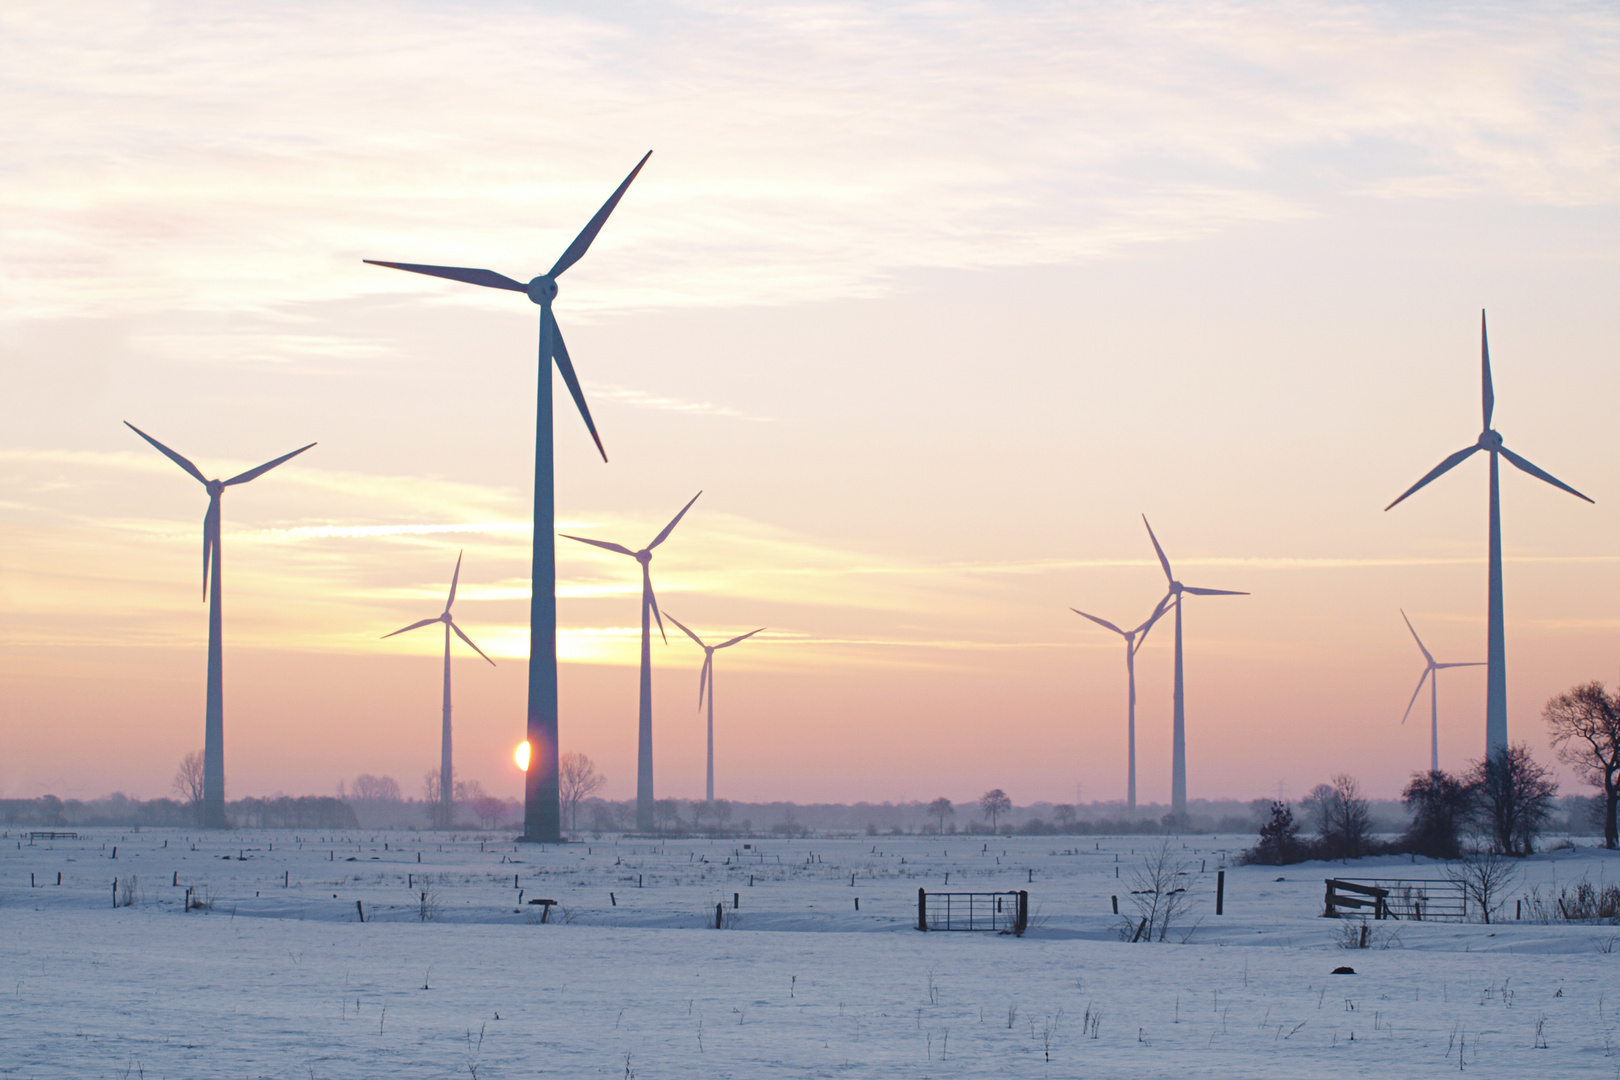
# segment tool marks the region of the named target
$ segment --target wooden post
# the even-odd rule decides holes
[[[1118,899],[1117,895],[1113,895],[1111,898],[1113,914],[1118,915],[1119,913]]]
[[[178,871],[175,869],[172,884],[173,887],[178,887]]]
[[[716,903],[715,926],[716,929],[722,928],[723,918],[723,903]]]
[[[365,918],[363,908],[363,902],[357,898],[356,903],[360,923],[365,923]]]
[[[859,904],[860,900],[858,896],[854,898],[854,908],[858,913],[859,909]]]
[[[290,887],[290,870],[284,870],[284,888]]]
[[[927,931],[926,904],[926,894],[924,888],[919,887],[918,892],[918,918],[917,929],[920,931]]]
[[[610,892],[610,900],[611,906],[616,907],[616,895],[612,892]]]
[[[740,893],[734,891],[734,910],[740,909]]]
[[[1326,879],[1325,886],[1325,895],[1324,904],[1325,908],[1324,917],[1337,917],[1337,912],[1335,906],[1335,896],[1334,887],[1335,883],[1333,879]]]
[[[1224,870],[1218,870],[1217,875],[1216,902],[1215,913],[1218,916],[1223,914],[1224,899],[1224,878],[1225,874]]]
[[[1021,937],[1027,928],[1028,914],[1028,890],[1020,890],[1017,895],[1017,908],[1014,935]]]
[[[1131,940],[1132,944],[1140,940],[1147,924],[1147,918],[1145,915],[1141,920]]]

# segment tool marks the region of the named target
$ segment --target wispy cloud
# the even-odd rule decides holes
[[[707,402],[696,402],[673,397],[656,395],[635,389],[612,385],[586,383],[589,398],[613,401],[634,407],[688,414],[727,417],[766,422],[772,418],[750,416],[732,408]]]
[[[522,278],[544,269],[648,143],[661,150],[564,297],[576,317],[612,308],[796,302],[810,296],[879,296],[906,270],[1068,264],[1257,223],[1309,216],[1337,195],[1417,198],[1473,192],[1537,206],[1612,203],[1620,186],[1620,14],[1607,7],[1428,5],[1051,5],[1010,12],[989,2],[799,5],[692,3],[598,15],[519,5],[381,7],[373,1],[215,6],[206,21],[179,2],[131,6],[104,0],[77,6],[72,21],[47,2],[11,2],[0,14],[9,163],[0,183],[6,317],[161,309],[265,310],[312,300],[409,291],[446,303],[499,304],[513,298],[361,267],[361,256],[483,265]],[[1367,148],[1354,175],[1323,185],[1350,146]],[[300,349],[348,354],[355,344],[310,338]],[[600,271],[615,287],[571,289]],[[534,109],[567,85],[566,107]]]

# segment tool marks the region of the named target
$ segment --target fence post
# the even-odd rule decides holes
[[[365,923],[365,918],[363,908],[363,902],[357,898],[356,903],[360,923]]]
[[[918,892],[918,918],[917,929],[921,931],[927,931],[926,902],[926,895],[924,887],[919,887]]]
[[[1130,942],[1135,943],[1140,940],[1147,925],[1147,917],[1143,916]]]
[[[1225,874],[1224,870],[1217,871],[1217,883],[1215,913],[1218,917],[1223,914],[1224,898],[1224,878]]]
[[[1111,898],[1113,915],[1119,915],[1118,899],[1117,895],[1113,895]]]
[[[722,928],[723,916],[723,902],[716,905],[715,926],[716,929]]]
[[[1016,921],[1014,929],[1015,936],[1021,937],[1027,928],[1028,912],[1028,890],[1019,890],[1018,895]]]
[[[1335,881],[1332,879],[1326,879],[1326,887],[1324,903],[1325,907],[1324,917],[1337,917],[1335,905],[1335,894],[1334,889]]]

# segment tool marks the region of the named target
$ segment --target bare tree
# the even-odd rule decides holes
[[[733,808],[729,800],[717,799],[708,805],[709,813],[717,832],[724,832],[733,812]]]
[[[1449,864],[1445,872],[1448,879],[1462,887],[1468,900],[1472,901],[1481,921],[1489,924],[1494,914],[1504,905],[1507,894],[1517,881],[1518,872],[1506,854],[1488,848],[1470,853],[1455,863]]]
[[[654,807],[654,817],[655,825],[659,831],[676,831],[680,829],[681,821],[678,802],[672,798],[655,800]]]
[[[1620,804],[1620,690],[1613,696],[1606,693],[1601,682],[1593,681],[1550,699],[1543,710],[1552,742],[1560,759],[1573,768],[1579,778],[1602,791],[1605,847],[1613,849],[1620,845],[1620,824],[1617,820],[1617,808]]]
[[[474,804],[486,795],[480,782],[476,780],[464,781],[456,780],[453,785],[453,797],[456,802]]]
[[[955,808],[949,799],[941,797],[932,801],[927,808],[929,815],[938,819],[939,834],[943,835],[945,830],[945,817],[955,815]]]
[[[1499,749],[1495,754],[1475,762],[1468,776],[1468,781],[1477,794],[1477,807],[1484,830],[1495,852],[1511,855],[1533,854],[1533,845],[1550,816],[1557,786],[1548,769],[1533,760],[1527,745],[1520,743]]]
[[[1060,826],[1067,830],[1071,830],[1077,819],[1077,808],[1071,804],[1059,804],[1054,807],[1054,816]]]
[[[1186,887],[1189,864],[1172,853],[1167,837],[1159,849],[1144,856],[1140,867],[1133,869],[1131,877],[1131,902],[1136,908],[1139,921],[1126,929],[1143,941],[1163,941],[1171,928],[1190,909],[1191,903]]]
[[[989,818],[991,822],[993,835],[997,830],[997,820],[1000,815],[1008,812],[1011,808],[1012,804],[1010,799],[1002,789],[997,788],[987,792],[980,798],[979,805],[983,816]]]
[[[436,766],[424,773],[422,790],[424,803],[429,813],[430,827],[437,829],[447,829],[452,827],[454,814],[453,804],[447,807],[441,802],[440,769]],[[452,771],[452,791],[454,788],[454,772]]]
[[[357,801],[400,801],[402,797],[400,786],[392,777],[363,774],[356,777],[347,797]]]
[[[1412,819],[1403,839],[1403,846],[1410,852],[1443,859],[1456,859],[1461,852],[1460,835],[1474,804],[1475,792],[1466,782],[1443,771],[1414,774],[1402,795],[1403,803],[1412,811]]]
[[[484,795],[474,800],[474,809],[482,825],[486,828],[492,828],[498,825],[501,819],[507,812],[507,805],[502,799],[492,796]]]
[[[199,816],[203,797],[204,756],[201,750],[188,753],[182,759],[174,779],[174,790],[188,803],[194,816]]]
[[[559,762],[559,780],[561,801],[570,810],[570,829],[577,829],[577,812],[580,802],[594,794],[606,784],[606,777],[597,772],[593,761],[583,753],[569,752],[561,755]]]
[[[1330,784],[1318,784],[1301,803],[1310,813],[1320,840],[1321,854],[1327,858],[1355,858],[1368,853],[1371,836],[1370,814],[1367,801],[1361,796],[1358,781],[1345,774],[1337,774]]]

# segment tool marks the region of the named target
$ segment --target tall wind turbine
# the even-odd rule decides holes
[[[653,549],[663,542],[700,495],[700,490],[645,548],[635,551],[618,544],[563,534],[568,538],[635,558],[641,564],[642,580],[640,679],[638,740],[637,829],[650,832],[655,826],[653,783],[650,619],[656,617],[661,634],[667,641],[650,578],[650,564]]]
[[[1419,637],[1402,609],[1403,618],[1426,661],[1426,666],[1402,719],[1402,725],[1406,721],[1426,679],[1431,687],[1431,772],[1438,772],[1437,699],[1437,670],[1471,666],[1485,666],[1484,662],[1465,662],[1437,663]]]
[[[205,486],[209,494],[209,506],[203,522],[203,596],[210,601],[208,659],[206,693],[202,826],[221,828],[225,827],[223,731],[221,498],[226,487],[247,483],[317,444],[312,443],[224,481],[207,479],[191,461],[126,421],[128,427]]]
[[[1486,741],[1486,753],[1489,757],[1508,746],[1499,484],[1499,456],[1504,457],[1518,469],[1590,503],[1591,499],[1505,447],[1502,436],[1491,427],[1494,399],[1485,317],[1481,312],[1482,430],[1474,444],[1452,454],[1386,507],[1386,512],[1481,449],[1489,452],[1488,579]]]
[[[1144,515],[1144,521],[1168,583],[1166,602],[1173,601],[1175,608],[1175,648],[1174,653],[1172,814],[1179,819],[1186,815],[1186,773],[1182,609],[1184,595],[1212,596],[1225,595],[1249,595],[1243,592],[1187,586],[1175,579],[1169,562]]]
[[[735,637],[716,645],[707,645],[691,630],[672,616],[671,621],[699,646],[704,649],[705,656],[700,675],[699,708],[703,707],[706,688],[708,701],[707,724],[707,772],[706,799],[711,805],[714,801],[714,749],[713,694],[714,681],[713,658],[715,651],[733,646],[764,630],[763,628]]]
[[[439,616],[421,620],[388,635],[383,635],[385,639],[436,623],[443,623],[445,630],[441,748],[441,765],[439,775],[439,827],[451,827],[453,815],[452,703],[451,680],[451,631],[494,667],[494,662],[476,646],[453,620],[451,612],[457,590],[462,554],[458,552],[458,557],[444,610]]]
[[[1128,680],[1128,786],[1127,801],[1128,809],[1134,812],[1136,805],[1136,738],[1135,727],[1136,693],[1134,673],[1134,656],[1144,642],[1149,631],[1166,610],[1169,600],[1168,596],[1159,602],[1148,619],[1134,629],[1126,631],[1106,620],[1077,609],[1070,608],[1077,614],[1123,637],[1126,648],[1126,664]]]
[[[525,775],[525,823],[522,841],[561,842],[560,793],[558,783],[558,693],[557,684],[552,380],[549,371],[553,359],[605,462],[607,458],[551,307],[559,291],[556,279],[583,256],[650,155],[649,151],[548,271],[525,284],[488,270],[364,260],[372,264],[522,293],[541,308],[533,513],[534,522],[531,576],[530,647],[526,735],[534,758]]]

